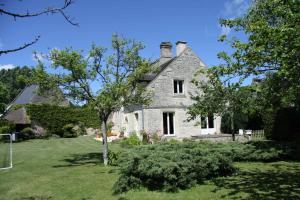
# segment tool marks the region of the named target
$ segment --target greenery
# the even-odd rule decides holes
[[[139,138],[135,132],[134,132],[130,134],[129,137],[122,139],[120,143],[123,147],[128,147],[137,146],[142,144],[142,142]]]
[[[73,138],[78,136],[76,131],[74,129],[74,124],[67,124],[65,125],[64,125],[62,129],[63,131],[63,137],[66,138]]]
[[[70,48],[63,50],[59,50],[55,49],[50,52],[48,56],[51,61],[51,66],[48,67],[39,60],[39,64],[36,69],[33,81],[39,84],[41,91],[45,91],[55,86],[60,86],[68,97],[72,99],[76,102],[86,103],[97,112],[99,119],[102,123],[102,131],[103,145],[105,146],[104,159],[106,165],[108,161],[107,127],[108,119],[111,113],[123,107],[134,104],[148,104],[150,101],[150,92],[146,92],[145,85],[139,82],[141,77],[152,70],[149,60],[145,59],[140,56],[140,52],[144,49],[144,45],[140,42],[124,38],[116,34],[112,34],[111,51],[107,51],[106,48],[93,44],[87,56],[81,51],[77,51]],[[62,73],[48,73],[46,69],[52,68],[56,72]],[[91,87],[92,84],[99,87]],[[55,70],[60,68],[64,70]],[[109,56],[106,52],[110,52]]]
[[[63,127],[68,124],[80,125],[81,126],[96,128],[100,128],[99,119],[95,111],[86,107],[63,107],[52,105],[45,104],[41,105],[35,105],[31,104],[26,106],[27,113],[32,121],[36,121],[46,128],[49,134],[55,134],[63,137],[64,133]]]
[[[22,67],[18,67],[11,69],[6,70],[4,69],[0,70],[0,113],[2,113],[5,109],[7,105],[8,104],[25,88],[26,84],[26,79],[30,79],[32,77],[33,69],[30,68],[26,66]]]
[[[5,134],[10,133],[15,131],[15,125],[12,123],[4,119],[0,119],[0,134]]]
[[[205,95],[196,95],[192,98],[197,102],[188,110],[192,118],[209,113],[218,113],[223,114],[226,110],[231,116],[231,131],[235,131],[233,120],[236,113],[247,112],[245,113],[258,112],[264,120],[265,131],[272,136],[275,130],[275,120],[282,109],[289,108],[296,110],[300,107],[300,76],[299,72],[300,62],[299,56],[300,38],[299,30],[300,26],[300,2],[295,0],[254,0],[245,15],[234,19],[225,19],[220,21],[221,25],[232,29],[236,31],[245,33],[246,39],[240,41],[236,36],[230,37],[224,35],[220,37],[220,41],[228,43],[233,49],[232,53],[220,52],[217,56],[224,61],[222,64],[213,67],[204,72],[208,76],[207,84],[195,79],[194,83]],[[260,81],[249,86],[245,87],[251,78],[255,78]],[[296,131],[288,129],[291,132]]]
[[[201,199],[205,200],[218,199],[264,199],[268,200],[277,199],[299,199],[300,194],[299,190],[300,186],[299,180],[300,168],[300,162],[285,161],[268,163],[254,162],[240,162],[233,164],[240,170],[233,176],[214,179],[210,181],[204,181],[201,185],[197,185],[187,190],[180,190],[176,193],[168,193],[156,191],[150,191],[146,189],[134,190],[118,195],[112,195],[112,189],[114,184],[117,180],[119,171],[117,167],[107,166],[103,166],[100,154],[101,144],[90,137],[79,137],[77,138],[67,138],[43,140],[30,140],[25,143],[13,143],[13,168],[9,170],[0,170],[0,199],[4,200],[19,199],[88,199],[95,200],[99,199],[112,200],[128,199],[133,200],[178,200],[183,199],[190,200]],[[115,152],[127,150],[122,148],[116,143],[112,143],[109,148]]]
[[[18,136],[19,138],[23,140],[34,139],[35,137],[34,130],[32,128],[28,127],[27,127],[23,129]]]

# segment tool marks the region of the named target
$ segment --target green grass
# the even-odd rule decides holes
[[[118,176],[118,169],[113,167],[104,167],[101,163],[101,155],[102,145],[89,137],[78,137],[80,138],[40,140],[33,140],[14,144],[13,149],[13,161],[14,167],[9,170],[4,170],[0,171],[0,200],[39,199],[75,199],[85,200],[99,199],[108,200],[112,199],[121,200],[145,200],[176,199],[195,200],[199,199],[203,200],[208,199],[265,199],[269,200],[290,199],[300,199],[300,163],[296,162],[252,163],[235,163],[241,170],[235,175],[231,177],[219,178],[209,181],[204,184],[176,193],[168,193],[144,190],[133,191],[120,195],[112,195],[112,187]],[[120,149],[120,146],[114,144],[111,148]]]

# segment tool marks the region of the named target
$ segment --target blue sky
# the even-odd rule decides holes
[[[173,43],[174,56],[175,54],[175,42],[179,40],[187,41],[189,45],[207,65],[211,66],[220,62],[217,58],[217,53],[222,50],[230,50],[228,46],[217,41],[219,36],[223,33],[228,34],[234,34],[229,29],[220,27],[217,21],[221,18],[233,18],[242,15],[248,7],[248,0],[187,0],[183,1],[169,0],[87,0],[76,0],[75,4],[72,5],[65,11],[70,15],[81,25],[78,27],[73,26],[66,22],[60,14],[48,15],[32,18],[14,19],[5,15],[0,16],[0,49],[11,49],[19,46],[34,39],[36,35],[41,35],[41,39],[34,45],[28,48],[18,52],[0,56],[0,69],[26,65],[35,67],[36,63],[32,55],[33,51],[45,53],[49,52],[49,49],[56,48],[61,49],[72,46],[75,49],[87,51],[93,42],[103,46],[109,47],[112,33],[117,33],[129,38],[135,39],[143,42],[147,46],[142,55],[149,58],[155,59],[159,57],[159,44],[163,41],[169,41]],[[4,3],[7,10],[14,12],[38,11],[48,6],[59,6],[63,4],[63,0],[28,0],[24,1],[12,0],[10,1],[0,0],[0,4]]]

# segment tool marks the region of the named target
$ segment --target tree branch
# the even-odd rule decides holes
[[[4,14],[13,17],[16,21],[16,18],[20,18],[33,17],[39,16],[45,14],[53,14],[60,13],[65,19],[68,22],[72,25],[77,26],[79,26],[79,24],[75,22],[73,22],[73,18],[72,18],[65,13],[64,10],[72,4],[74,3],[74,0],[65,0],[63,6],[59,8],[51,7],[49,7],[42,11],[34,13],[30,13],[28,12],[25,14],[15,13],[4,10],[5,9],[0,9],[0,14]]]
[[[40,38],[40,36],[37,36],[33,41],[29,43],[25,43],[24,45],[14,49],[4,50],[0,50],[0,55],[9,53],[18,51],[26,48],[36,43]]]

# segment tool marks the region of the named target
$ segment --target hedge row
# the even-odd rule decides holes
[[[64,132],[63,127],[68,124],[74,124],[83,123],[85,127],[99,128],[100,126],[99,118],[97,117],[97,113],[93,110],[88,108],[74,107],[64,107],[49,105],[43,104],[45,105],[26,105],[27,114],[29,115],[30,119],[39,123],[46,128],[50,135],[53,134],[63,136]]]

